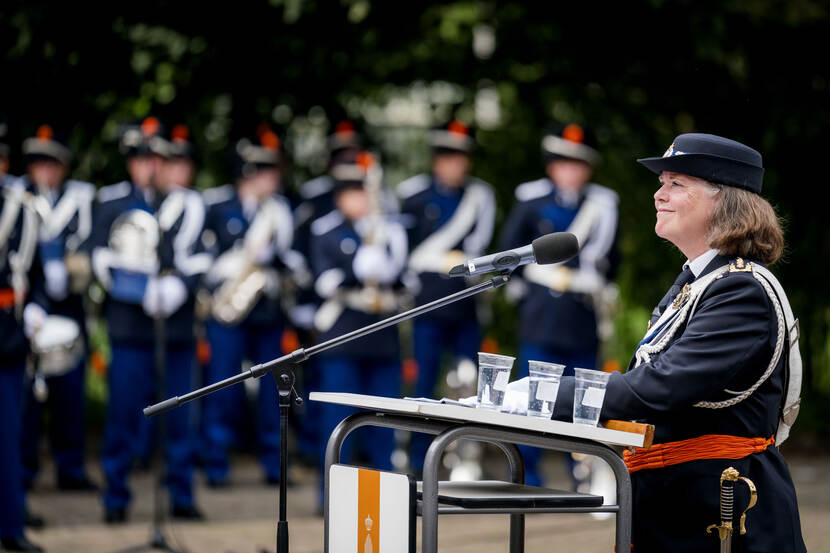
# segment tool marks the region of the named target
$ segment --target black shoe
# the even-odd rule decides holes
[[[122,508],[114,508],[110,509],[105,509],[104,520],[107,524],[122,524],[126,522],[127,518],[126,509]]]
[[[94,492],[98,491],[98,486],[86,476],[81,477],[83,478],[63,477],[58,477],[58,489],[65,491],[73,491]]]
[[[26,509],[24,513],[24,527],[35,529],[41,529],[45,526],[45,522],[44,518]]]
[[[203,514],[196,506],[172,506],[170,513],[172,518],[178,520],[201,521],[205,519]]]
[[[39,552],[43,552],[43,549],[29,541],[24,537],[20,537],[18,538],[0,538],[0,548],[7,551]]]

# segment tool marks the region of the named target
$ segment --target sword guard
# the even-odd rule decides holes
[[[708,526],[706,529],[707,534],[713,533],[713,530],[717,529],[720,541],[725,541],[729,536],[733,529],[730,521],[719,525],[713,524]]]

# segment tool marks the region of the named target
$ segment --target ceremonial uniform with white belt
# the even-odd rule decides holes
[[[336,124],[334,130],[327,140],[327,146],[329,158],[327,172],[301,184],[299,188],[299,202],[294,210],[294,248],[309,261],[310,258],[311,227],[314,221],[334,210],[334,188],[336,179],[335,174],[339,165],[352,165],[360,151],[361,138],[352,121],[344,120]],[[315,293],[313,286],[307,286],[298,290],[295,304],[290,313],[291,322],[297,330],[301,343],[308,344],[317,342],[313,327],[314,314],[322,301]],[[301,429],[298,438],[298,448],[301,454],[310,459],[316,459],[319,439],[319,403],[308,401],[303,404],[301,416],[292,419]],[[303,363],[303,369],[298,376],[300,380],[301,396],[319,388],[319,379],[318,360],[314,356]]]
[[[351,220],[338,208],[312,224],[311,258],[316,292],[324,300],[315,317],[315,326],[322,342],[381,320],[398,310],[400,281],[407,255],[406,233],[401,225],[377,213]],[[401,382],[400,348],[397,328],[393,326],[323,352],[319,356],[320,390],[331,392],[349,392],[399,398]],[[363,435],[362,448],[374,468],[391,469],[391,457],[394,447],[393,433],[388,430],[369,428]],[[326,440],[338,423],[351,413],[351,409],[331,404],[322,404],[319,409],[321,422],[319,458],[322,464]],[[363,175],[355,164],[355,176],[336,181],[335,196],[363,187]],[[349,439],[344,450],[344,458],[349,458],[354,450]]]
[[[626,373],[611,372],[602,404],[601,419],[637,420],[655,425],[654,444],[650,449],[626,452],[626,462],[632,475],[634,516],[632,550],[638,553],[670,551],[684,552],[725,551],[804,552],[796,495],[786,463],[776,447],[786,438],[798,412],[801,376],[798,329],[783,288],[761,262],[722,254],[712,249],[691,260],[656,309]],[[638,160],[656,173],[667,171],[698,177],[725,188],[731,186],[760,194],[763,171],[760,153],[736,142],[711,135],[681,134],[664,157]],[[730,528],[728,542],[719,544],[718,533],[707,535],[706,528],[722,519],[718,481],[729,466],[751,480],[757,489],[758,504],[746,512],[746,535],[739,535],[738,515],[747,507],[749,496],[735,488],[734,534]],[[565,420],[571,417],[574,389],[573,377],[562,378],[553,418]]]
[[[208,211],[202,241],[216,259],[204,282],[213,296],[211,318],[205,325],[212,354],[208,368],[208,381],[213,382],[238,374],[245,358],[255,365],[282,356],[281,340],[285,322],[281,307],[281,273],[298,263],[298,255],[290,250],[293,234],[292,214],[288,202],[274,191],[264,199],[242,198],[233,184],[205,191],[204,196]],[[206,447],[203,453],[204,470],[210,486],[227,485],[229,472],[228,449],[238,443],[239,430],[243,424],[255,427],[261,463],[268,483],[276,485],[280,477],[280,433],[277,388],[272,378],[259,379],[258,404],[255,418],[245,417],[245,388],[231,387],[205,398],[203,414]],[[256,143],[243,138],[237,146],[237,174],[240,180],[264,170],[277,171],[279,166],[279,142],[275,134],[268,130]]]
[[[29,174],[20,181],[42,206],[40,215],[39,250],[45,278],[45,289],[50,301],[49,314],[52,325],[47,323],[35,338],[33,379],[27,382],[24,410],[23,452],[24,466],[24,486],[31,487],[39,468],[39,446],[44,408],[49,408],[49,439],[56,466],[58,489],[95,490],[95,485],[88,479],[84,466],[84,430],[86,326],[84,298],[91,278],[87,240],[92,230],[92,206],[96,188],[90,183],[74,180],[37,183],[33,180],[42,164],[50,164],[64,175],[71,160],[71,151],[52,134],[51,127],[42,124],[35,136],[25,140],[23,147],[29,166]],[[44,343],[48,343],[47,349],[40,346]]]
[[[4,183],[0,190],[0,334],[3,338],[0,345],[0,458],[0,547],[14,551],[41,551],[24,537],[24,522],[25,500],[21,456],[22,403],[26,358],[29,352],[28,337],[33,335],[45,318],[48,301],[43,288],[42,266],[38,258],[37,245],[38,222],[35,212],[30,207],[30,197],[21,186],[8,186],[6,175],[0,175]]]
[[[204,223],[204,206],[198,193],[184,189],[176,190],[163,197],[150,186],[139,187],[129,180],[99,189],[91,244],[93,272],[107,292],[104,307],[112,353],[108,374],[109,388],[109,406],[102,450],[102,463],[107,482],[104,501],[107,522],[123,522],[131,496],[126,483],[136,447],[143,407],[156,401],[155,338],[154,333],[158,318],[163,319],[166,354],[164,396],[182,395],[191,389],[191,377],[195,354],[194,327],[194,289],[210,264],[210,257],[200,251],[199,239]],[[193,461],[193,438],[188,407],[165,414],[166,441],[163,445],[167,462],[166,482],[170,491],[172,515],[179,518],[201,518],[194,501],[192,485]],[[128,158],[161,156],[167,153],[166,141],[160,136],[158,123],[149,117],[139,128],[130,128],[124,133],[122,144]]]
[[[567,262],[556,265],[528,265],[515,277],[508,293],[519,298],[519,333],[520,345],[519,366],[522,376],[526,375],[528,359],[566,364],[566,374],[573,374],[573,367],[596,369],[599,342],[595,299],[614,275],[618,262],[616,243],[618,212],[618,196],[612,189],[593,183],[585,183],[579,192],[563,191],[548,177],[519,185],[515,192],[517,202],[505,223],[500,238],[500,249],[518,248],[547,233],[567,231],[576,235],[580,246],[579,254]],[[585,133],[573,130],[577,125],[568,125],[560,132],[550,132],[542,142],[548,164],[563,160],[576,160],[592,166],[598,158],[597,152],[582,139]]]
[[[434,173],[417,175],[400,183],[396,190],[401,203],[401,218],[407,229],[411,251],[407,268],[417,275],[421,288],[416,297],[416,305],[422,305],[462,290],[470,284],[467,280],[447,277],[449,269],[466,259],[480,256],[488,246],[492,237],[495,213],[495,200],[490,184],[469,176],[461,186],[448,187]],[[455,363],[462,358],[475,362],[481,339],[475,300],[471,298],[457,302],[419,317],[414,322],[414,354],[418,370],[415,392],[416,397],[433,397],[441,366],[441,356],[446,351],[453,355]],[[474,144],[468,128],[456,120],[446,126],[432,131],[430,138],[434,158],[444,155],[470,155]],[[415,467],[421,467],[430,440],[424,434],[412,434],[412,462]]]
[[[522,246],[545,234],[566,231],[576,235],[580,246],[580,254],[565,263],[554,265],[531,264],[521,268],[508,286],[508,297],[519,300],[519,376],[528,375],[528,361],[533,360],[565,364],[565,374],[573,374],[573,367],[597,369],[599,345],[597,305],[616,270],[618,263],[616,240],[618,213],[618,197],[612,189],[587,181],[579,182],[577,187],[559,187],[552,179],[557,163],[582,163],[586,180],[600,156],[591,144],[590,135],[580,126],[570,123],[551,130],[541,141],[548,177],[520,184],[515,191],[517,201],[504,225],[500,238],[500,249],[510,249]],[[526,482],[532,485],[542,485],[542,478],[538,468],[542,451],[536,448],[522,447],[527,469]],[[588,477],[588,471],[574,471],[573,461],[568,457],[568,465],[575,487]]]

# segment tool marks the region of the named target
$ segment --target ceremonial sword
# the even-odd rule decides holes
[[[747,511],[757,503],[757,491],[753,482],[748,478],[739,476],[738,472],[734,467],[729,467],[722,472],[720,479],[720,507],[721,521],[720,525],[712,524],[706,528],[706,533],[712,533],[713,529],[717,529],[720,542],[720,553],[731,553],[733,526],[734,486],[735,481],[743,481],[750,490],[750,499],[748,505],[741,515],[739,523],[739,531],[740,535],[746,534],[745,520]]]

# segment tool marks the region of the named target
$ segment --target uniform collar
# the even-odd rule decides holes
[[[713,260],[719,255],[719,251],[715,249],[710,249],[693,260],[689,260],[683,265],[684,269],[688,266],[691,270],[696,278],[700,277],[708,267]]]

